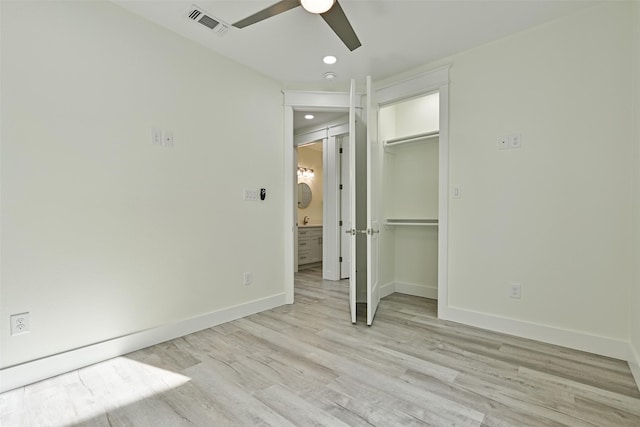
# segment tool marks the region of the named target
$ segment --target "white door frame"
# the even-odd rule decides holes
[[[438,318],[449,319],[448,308],[448,214],[449,190],[449,146],[448,142],[449,82],[449,65],[382,87],[376,88],[376,103],[378,107],[432,92],[439,91],[439,194],[438,233]]]
[[[343,92],[284,91],[284,208],[284,268],[285,302],[291,305],[294,301],[295,237],[297,212],[294,203],[294,193],[297,183],[297,173],[294,155],[294,132],[293,113],[295,109],[312,109],[318,111],[330,111],[341,110],[348,111],[350,103],[349,92]]]
[[[348,133],[348,123],[327,126],[327,136],[323,149],[323,161],[324,165],[323,186],[323,279],[337,281],[341,279],[341,265],[340,260],[341,238],[339,221],[341,204],[340,175],[340,136]]]

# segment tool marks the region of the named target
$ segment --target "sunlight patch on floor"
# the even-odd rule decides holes
[[[0,395],[0,401],[2,408],[0,412],[0,426],[22,426],[24,414],[30,414],[29,419],[31,425],[64,426],[85,422],[110,411],[130,405],[155,395],[163,393],[187,383],[191,378],[123,357],[119,357],[11,391]],[[30,402],[37,402],[37,407],[30,408]]]

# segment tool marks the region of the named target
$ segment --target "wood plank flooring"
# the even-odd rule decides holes
[[[640,426],[640,395],[626,362],[438,320],[434,300],[395,294],[381,300],[373,328],[365,325],[363,312],[355,326],[349,322],[346,282],[321,281],[319,267],[296,274],[296,303],[228,323],[12,391],[0,395],[0,426],[27,426],[417,426]]]

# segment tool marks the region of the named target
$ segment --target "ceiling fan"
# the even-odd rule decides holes
[[[347,47],[351,52],[361,46],[361,44],[343,10],[337,0],[282,0],[252,15],[233,24],[237,28],[243,28],[279,14],[299,6],[301,6],[309,12],[320,15]]]

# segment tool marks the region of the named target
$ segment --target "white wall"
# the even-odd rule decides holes
[[[2,2],[2,81],[2,240],[0,342],[2,349],[0,367],[6,367],[139,331],[283,293],[283,120],[281,87],[275,82],[162,29],[108,2]],[[9,314],[31,312],[31,334],[9,337]],[[151,127],[174,131],[175,149],[150,145]],[[268,188],[265,202],[242,202],[243,188]],[[253,271],[253,285],[242,286],[244,271]]]
[[[629,334],[628,303],[633,268],[632,251],[632,177],[634,148],[631,142],[631,47],[632,34],[631,3],[613,2],[497,41],[450,58],[450,185],[462,185],[462,198],[450,201],[449,306],[471,313],[478,313],[627,342]],[[523,148],[517,150],[497,150],[498,137],[513,132],[522,133]],[[510,281],[522,284],[522,299],[511,299],[507,294]]]
[[[307,208],[303,209],[298,208],[298,224],[302,226],[305,215],[309,217],[309,225],[323,225],[323,152],[310,146],[298,147],[298,166],[313,169],[315,177],[310,178],[298,177],[298,183],[307,183],[311,189],[312,193],[312,197],[311,202]],[[322,142],[316,143],[322,148]]]

